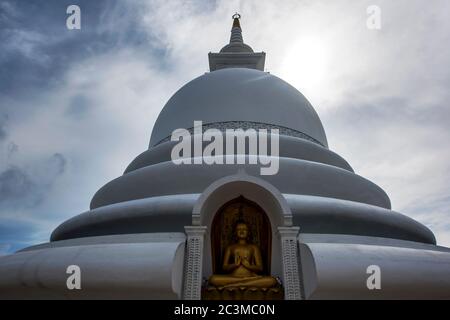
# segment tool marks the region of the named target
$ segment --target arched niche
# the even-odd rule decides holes
[[[288,227],[292,226],[292,214],[287,202],[281,193],[272,185],[266,181],[260,178],[248,175],[244,172],[239,172],[238,174],[225,177],[218,180],[209,186],[200,196],[193,209],[193,226],[205,226],[207,231],[204,244],[203,259],[202,278],[208,278],[213,272],[213,267],[211,241],[211,235],[212,225],[214,218],[224,204],[238,197],[242,197],[257,204],[267,214],[273,234],[271,238],[271,262],[270,269],[273,276],[278,276],[283,280],[283,275],[281,261],[281,246],[280,239],[274,234],[279,227]]]
[[[237,242],[235,235],[235,227],[238,222],[244,222],[249,228],[248,242],[255,245],[260,249],[263,260],[263,269],[261,274],[266,275],[270,275],[271,259],[272,237],[273,231],[266,213],[259,205],[249,200],[242,196],[240,196],[223,205],[216,214],[213,220],[210,233],[211,243],[212,268],[214,274],[226,273],[222,269],[224,255],[226,247]]]

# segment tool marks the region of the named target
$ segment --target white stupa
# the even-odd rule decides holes
[[[432,232],[419,222],[392,210],[389,197],[379,186],[355,173],[347,161],[329,149],[324,129],[316,112],[306,98],[292,86],[279,78],[264,71],[265,52],[255,52],[243,41],[239,18],[235,15],[230,42],[220,52],[209,54],[210,72],[189,82],[173,95],[163,108],[154,126],[148,149],[134,159],[121,176],[107,183],[93,197],[89,210],[63,223],[52,233],[50,241],[0,258],[0,298],[45,298],[66,299],[89,298],[201,299],[206,280],[220,269],[217,264],[222,257],[216,253],[222,240],[217,235],[228,230],[217,218],[220,212],[242,210],[259,212],[252,220],[269,227],[258,231],[267,274],[279,279],[285,299],[307,299],[450,298],[450,249],[438,246]],[[202,121],[204,129],[277,129],[279,133],[279,172],[274,175],[261,175],[259,164],[209,164],[176,165],[171,160],[171,151],[176,142],[169,140],[174,129],[185,128],[192,132],[194,121]],[[79,266],[81,289],[68,289],[68,266]],[[257,227],[248,222],[254,232]]]

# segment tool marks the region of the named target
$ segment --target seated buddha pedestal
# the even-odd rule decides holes
[[[281,286],[275,278],[271,276],[258,275],[263,269],[261,252],[257,245],[247,243],[248,231],[248,226],[244,223],[237,223],[235,231],[238,242],[227,247],[224,256],[222,269],[228,274],[214,274],[209,278],[207,287],[203,289],[203,299],[240,300],[270,300],[283,298],[283,291]]]

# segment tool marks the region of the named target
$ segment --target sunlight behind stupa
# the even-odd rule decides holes
[[[292,85],[303,92],[308,97],[317,97],[323,89],[320,84],[325,80],[330,59],[328,46],[321,40],[320,36],[311,36],[300,37],[294,40],[287,50],[281,65],[279,72],[280,77],[284,79]]]

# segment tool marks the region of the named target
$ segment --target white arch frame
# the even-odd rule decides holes
[[[203,191],[193,208],[192,215],[192,225],[185,227],[187,238],[185,261],[185,277],[183,298],[188,299],[200,299],[202,279],[206,278],[212,274],[212,263],[211,254],[206,254],[211,252],[211,239],[208,231],[217,212],[222,205],[235,198],[242,196],[258,204],[266,213],[270,221],[272,232],[272,250],[271,265],[272,275],[281,277],[284,285],[286,299],[300,299],[300,280],[298,266],[298,256],[297,237],[299,228],[292,226],[292,213],[286,200],[279,190],[263,179],[246,174],[244,170],[240,170],[237,174],[224,177],[214,182]]]
[[[268,182],[260,178],[246,174],[243,170],[237,174],[224,177],[216,181],[205,189],[198,199],[193,208],[192,217],[192,225],[204,225],[210,227],[213,219],[218,209],[227,202],[241,195],[261,206],[266,212],[271,222],[272,226],[281,226],[288,227],[292,226],[292,212],[286,200],[279,190]]]

